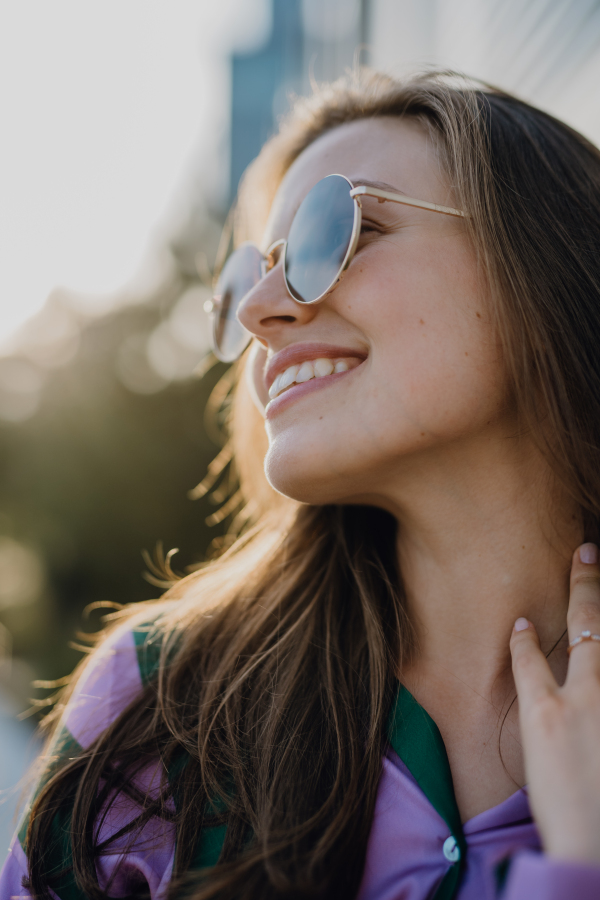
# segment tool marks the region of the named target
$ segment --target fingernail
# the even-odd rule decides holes
[[[598,561],[598,547],[593,543],[586,543],[580,546],[579,551],[580,561],[585,564],[596,564]]]
[[[529,623],[527,619],[523,617],[519,617],[516,621],[513,629],[517,632],[523,631],[529,627]]]

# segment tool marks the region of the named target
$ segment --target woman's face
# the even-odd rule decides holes
[[[457,447],[488,440],[507,415],[506,380],[490,315],[486,291],[463,220],[421,209],[363,197],[363,230],[356,254],[340,285],[318,305],[301,305],[288,296],[279,264],[255,287],[242,304],[238,317],[256,338],[248,368],[254,392],[264,408],[269,445],[265,468],[271,484],[280,492],[308,504],[369,502],[393,508],[405,485],[452,444]],[[357,186],[367,181],[409,196],[447,206],[457,205],[431,141],[417,124],[388,117],[348,123],[325,134],[308,147],[292,165],[277,193],[263,245],[287,236],[293,215],[306,194],[322,177],[341,172]],[[349,370],[290,386],[274,400],[269,400],[269,388],[277,375],[291,366],[318,359],[345,360]]]

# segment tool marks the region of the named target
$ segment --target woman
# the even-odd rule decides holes
[[[600,256],[600,153],[561,122],[509,96],[434,74],[403,83],[365,72],[354,81],[325,88],[295,110],[253,165],[244,184],[237,223],[239,247],[223,272],[213,311],[217,352],[230,361],[251,342],[236,395],[232,439],[250,526],[220,559],[174,585],[161,601],[122,612],[61,703],[37,794],[5,868],[3,897],[289,898],[583,900],[600,897],[600,570],[596,543],[600,518]],[[267,259],[244,239],[259,240]]]

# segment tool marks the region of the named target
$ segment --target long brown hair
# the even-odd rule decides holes
[[[220,558],[175,585],[158,603],[144,606],[143,617],[157,616],[155,629],[163,635],[162,664],[143,695],[81,757],[61,763],[34,804],[28,837],[32,893],[49,898],[42,851],[58,804],[72,798],[73,867],[86,896],[102,898],[95,871],[94,821],[100,784],[105,798],[113,785],[124,789],[145,760],[158,757],[175,773],[160,797],[147,798],[138,825],[152,814],[175,820],[178,840],[170,898],[187,892],[196,899],[355,897],[360,882],[380,774],[386,720],[396,687],[395,676],[411,648],[411,628],[404,611],[400,572],[396,568],[395,521],[383,511],[362,507],[308,507],[281,498],[267,485],[261,470],[265,439],[260,417],[247,397],[242,378],[234,406],[232,438],[242,490],[254,522]],[[320,134],[345,122],[379,116],[411,117],[428,132],[452,184],[458,206],[468,211],[470,231],[490,292],[523,429],[532,435],[563,485],[579,503],[589,536],[595,535],[600,517],[600,225],[600,153],[567,125],[507,94],[441,73],[430,73],[402,82],[365,70],[300,101],[248,173],[242,189],[237,225],[239,239],[258,236],[280,179],[295,158]],[[189,871],[199,830],[218,820],[228,825],[219,864],[203,874]],[[183,751],[188,764],[172,767]],[[139,608],[119,615],[139,618]]]

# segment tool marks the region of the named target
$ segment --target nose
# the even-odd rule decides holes
[[[282,264],[280,262],[264,277],[256,285],[243,299],[238,308],[237,315],[242,325],[266,347],[280,346],[290,342],[290,333],[311,322],[317,314],[317,306],[300,303],[292,299],[287,290],[285,283]]]

